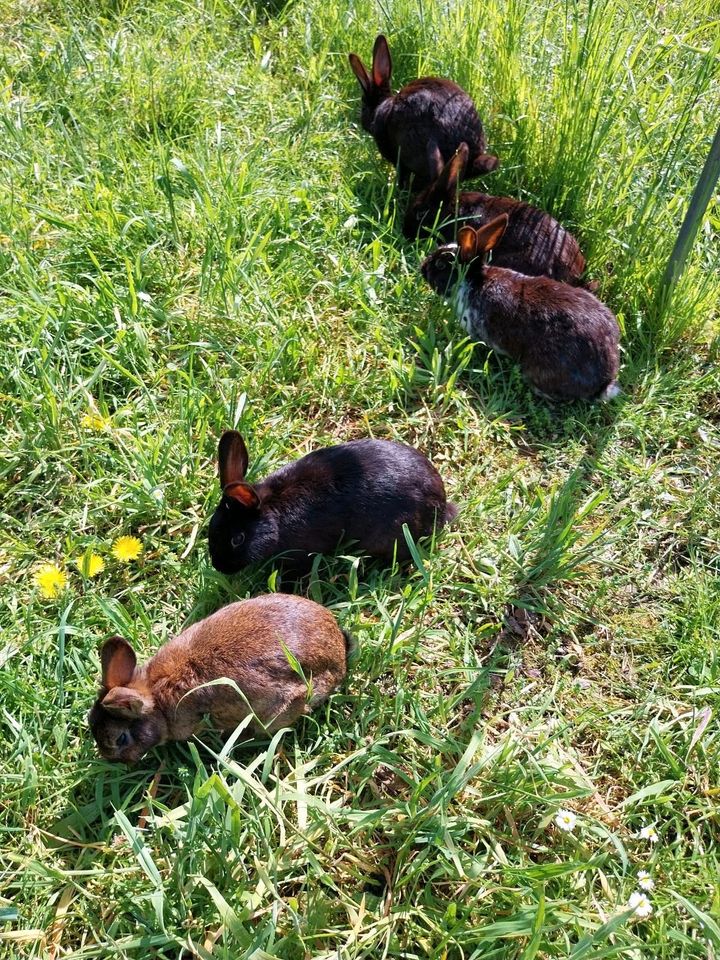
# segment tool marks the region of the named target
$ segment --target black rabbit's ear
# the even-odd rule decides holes
[[[258,495],[254,488],[249,484],[242,482],[235,482],[223,487],[223,494],[233,499],[242,505],[251,509],[256,509],[260,504],[260,500]]]
[[[367,93],[370,89],[372,85],[372,80],[366,68],[358,56],[353,53],[349,53],[349,60],[351,67],[363,91]]]
[[[248,465],[248,452],[241,433],[234,430],[224,432],[219,442],[218,451],[220,485],[223,489],[229,485],[244,480]]]
[[[464,226],[458,232],[457,239],[460,263],[468,263],[474,259],[477,255],[478,250],[477,235],[476,230],[470,226]]]
[[[137,661],[135,653],[129,643],[118,635],[105,641],[101,650],[102,684],[105,688],[123,687],[130,682],[135,671]]]
[[[466,143],[462,142],[453,156],[445,165],[439,177],[433,186],[433,192],[444,197],[454,198],[457,188],[458,182],[465,172],[467,165],[469,154],[469,149]]]
[[[506,213],[499,216],[480,227],[476,232],[477,252],[482,253],[492,250],[497,244],[502,237],[508,225],[509,217]]]
[[[389,85],[392,71],[392,61],[387,41],[384,35],[380,34],[376,39],[373,51],[372,74],[373,83],[378,87]]]

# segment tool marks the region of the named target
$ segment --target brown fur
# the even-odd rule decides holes
[[[150,660],[138,668],[133,650],[121,637],[106,641],[101,654],[103,668],[102,689],[88,719],[98,747],[105,759],[135,762],[151,747],[169,740],[186,740],[198,730],[206,714],[218,729],[231,729],[252,713],[255,726],[270,731],[294,722],[324,700],[345,678],[347,666],[347,641],[332,615],[323,607],[302,597],[272,594],[230,605],[187,629],[160,648]],[[244,696],[228,684],[197,688],[220,678],[233,680]],[[298,661],[305,679],[294,670],[282,646]]]

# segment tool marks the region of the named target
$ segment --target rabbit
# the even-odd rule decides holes
[[[485,265],[483,255],[498,244],[510,221],[506,212],[480,228],[464,227],[458,232],[458,242],[439,247],[421,265],[422,274],[433,289],[444,295],[456,286],[454,297],[459,321],[471,337],[518,361],[525,376],[538,393],[552,400],[609,399],[620,393],[616,380],[619,367],[619,328],[613,313],[589,291],[545,277],[533,277],[505,268]],[[466,268],[463,276],[457,273],[458,264]]]
[[[454,240],[457,227],[465,225],[479,227],[503,213],[508,214],[508,227],[493,252],[492,265],[511,268],[528,275],[545,275],[573,285],[586,286],[581,277],[585,269],[585,259],[575,238],[550,215],[524,202],[507,197],[498,197],[475,192],[458,192],[458,183],[467,164],[469,153],[467,144],[461,143],[456,153],[445,166],[435,182],[411,201],[404,220],[403,233],[410,240],[423,233],[432,233],[434,227],[448,241]]]
[[[439,176],[444,163],[452,157],[462,141],[469,145],[467,162],[461,176],[472,177],[491,172],[498,166],[498,157],[487,154],[484,131],[472,98],[460,87],[450,80],[434,77],[424,77],[413,80],[393,96],[390,85],[392,65],[387,39],[379,34],[374,44],[371,74],[356,54],[349,53],[350,64],[362,90],[361,122],[364,129],[373,135],[382,156],[394,165],[398,163],[401,182],[406,182],[413,173],[416,184],[423,185],[433,181]]]
[[[185,630],[160,648],[152,658],[139,668],[131,645],[121,637],[108,638],[101,650],[102,677],[100,693],[89,714],[89,725],[100,753],[105,760],[135,763],[150,749],[169,740],[187,740],[198,731],[206,714],[218,730],[232,729],[252,713],[254,728],[267,733],[290,724],[324,701],[346,676],[350,640],[327,609],[305,598],[274,593],[231,604]],[[234,682],[202,686],[223,678]]]
[[[249,564],[287,553],[285,566],[302,574],[311,568],[311,553],[332,553],[343,539],[356,541],[358,551],[391,563],[395,550],[398,561],[405,562],[411,557],[401,527],[407,524],[414,539],[428,535],[458,514],[455,505],[448,503],[440,475],[423,454],[409,446],[385,440],[363,439],[319,449],[285,466],[254,485],[245,482],[249,454],[242,436],[235,430],[226,431],[219,441],[219,473],[222,498],[209,524],[209,552],[214,568],[231,575]]]

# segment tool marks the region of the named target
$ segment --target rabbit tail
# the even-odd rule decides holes
[[[449,524],[455,520],[459,513],[459,507],[451,502],[449,500],[446,504],[444,514],[442,518],[442,524]]]
[[[613,399],[620,395],[622,391],[616,380],[612,381],[602,392],[599,397],[601,401],[605,402]]]

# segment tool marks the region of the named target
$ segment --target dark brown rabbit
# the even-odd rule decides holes
[[[150,749],[169,740],[187,740],[198,731],[206,714],[218,730],[232,729],[251,714],[253,729],[271,731],[289,725],[324,701],[346,676],[349,638],[341,631],[332,615],[323,607],[307,599],[275,593],[232,604],[187,629],[160,648],[146,664],[138,666],[133,648],[120,636],[107,640],[101,649],[102,689],[89,715],[90,728],[102,757],[111,761],[135,762]],[[205,686],[222,678],[233,682]]]
[[[471,337],[518,361],[525,376],[539,393],[551,399],[562,400],[611,398],[619,392],[616,380],[619,367],[619,328],[612,312],[587,290],[571,286],[546,277],[531,277],[505,268],[485,265],[483,255],[497,245],[508,225],[508,214],[503,214],[481,228],[463,227],[458,234],[458,243],[441,246],[427,258],[421,268],[425,278],[436,291],[446,295],[454,286],[458,319]],[[466,268],[461,275],[458,266]]]
[[[508,214],[508,227],[493,251],[492,265],[505,267],[530,275],[545,275],[564,282],[584,286],[581,276],[585,269],[585,259],[575,238],[550,215],[524,202],[507,197],[498,197],[476,192],[458,192],[458,183],[467,164],[468,148],[463,142],[434,183],[414,198],[407,210],[403,227],[406,238],[412,239],[423,233],[437,232],[448,241],[454,240],[457,229],[465,225],[477,228],[503,214]]]
[[[412,173],[417,184],[426,184],[436,179],[446,161],[452,157],[462,141],[469,146],[467,162],[461,176],[472,177],[493,171],[498,165],[497,157],[487,154],[483,127],[472,99],[463,89],[450,80],[434,77],[424,77],[413,80],[394,95],[390,87],[392,63],[386,37],[379,35],[374,44],[372,69],[370,73],[356,54],[349,54],[350,65],[362,89],[361,121],[365,130],[373,135],[382,156],[394,165],[398,164],[402,181],[406,181]]]
[[[284,554],[285,564],[300,574],[310,568],[312,553],[332,553],[343,540],[355,541],[357,551],[390,562],[395,554],[401,563],[411,557],[401,528],[407,523],[414,540],[427,535],[457,514],[457,508],[447,502],[443,482],[433,466],[422,453],[406,445],[384,440],[364,439],[316,450],[251,486],[245,479],[249,456],[241,434],[228,430],[220,439],[218,455],[222,499],[209,524],[209,550],[213,567],[225,573],[234,573],[249,564]]]

